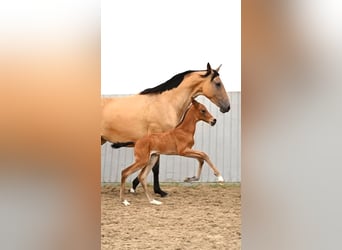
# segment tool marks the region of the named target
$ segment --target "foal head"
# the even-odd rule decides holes
[[[197,120],[201,120],[206,122],[213,126],[216,124],[216,119],[212,116],[204,105],[200,103],[193,99],[192,100],[192,104],[189,111],[193,112]]]

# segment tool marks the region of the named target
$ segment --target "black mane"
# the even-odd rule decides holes
[[[219,76],[219,73],[215,70],[213,70],[213,74],[211,80],[212,81],[215,77]]]
[[[177,74],[167,81],[155,87],[146,89],[139,93],[142,95],[149,94],[159,94],[167,90],[169,90],[178,87],[179,85],[183,80],[185,76],[186,75],[196,71],[190,70]]]

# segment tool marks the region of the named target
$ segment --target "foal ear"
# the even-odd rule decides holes
[[[217,69],[216,70],[218,73],[222,65],[221,63]]]
[[[193,97],[192,100],[191,100],[193,105],[196,106],[198,105],[198,103]]]

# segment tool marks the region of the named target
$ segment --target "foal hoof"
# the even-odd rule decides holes
[[[129,192],[131,193],[135,193],[135,189],[131,188],[130,188]]]
[[[154,191],[156,195],[157,194],[158,194],[162,197],[164,197],[168,195],[168,193],[161,190],[156,190]]]
[[[224,182],[224,180],[222,176],[218,176],[217,181],[220,182]]]
[[[200,179],[195,176],[191,177],[187,177],[184,181],[184,182],[188,182],[191,183],[189,182],[200,181],[198,180]]]
[[[122,203],[126,206],[129,206],[131,204],[126,200],[125,199]]]
[[[150,204],[157,205],[161,205],[162,203],[163,202],[158,201],[154,199],[150,201]]]

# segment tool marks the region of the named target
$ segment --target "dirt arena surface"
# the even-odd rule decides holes
[[[230,250],[241,249],[241,213],[240,186],[236,184],[206,184],[202,183],[190,184],[179,184],[161,184],[162,189],[170,194],[162,199],[156,195],[153,196],[164,204],[158,206],[149,204],[141,186],[138,187],[136,194],[129,194],[127,185],[126,196],[131,205],[127,207],[120,203],[119,196],[119,184],[103,185],[101,193],[102,212],[101,225],[101,249],[123,249],[171,249],[175,250],[192,249],[200,250],[213,249],[219,249]],[[149,186],[151,194],[153,188]]]

